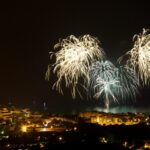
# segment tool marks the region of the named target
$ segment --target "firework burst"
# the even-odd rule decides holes
[[[60,42],[54,46],[54,48],[59,50],[58,52],[54,53],[55,52],[50,52],[50,56],[54,54],[56,58],[56,62],[52,65],[53,73],[57,74],[57,81],[54,83],[53,88],[56,88],[59,92],[63,94],[63,89],[62,82],[65,81],[65,85],[66,87],[71,89],[71,93],[73,98],[77,97],[76,96],[76,92],[78,91],[77,87],[79,80],[79,79],[83,78],[84,82],[89,82],[88,70],[91,63],[91,61],[95,60],[99,58],[100,59],[104,57],[104,53],[101,47],[100,48],[100,43],[96,38],[89,35],[85,35],[81,37],[77,38],[72,35],[66,38],[67,39],[60,40]],[[48,69],[46,75],[48,79],[50,74],[51,69]]]
[[[109,108],[110,103],[114,102],[115,103],[119,103],[121,99],[122,100],[131,99],[135,99],[136,95],[138,92],[139,83],[137,78],[132,69],[127,68],[123,67],[118,67],[120,68],[115,67],[110,61],[104,60],[106,61],[97,61],[92,64],[89,72],[91,81],[89,85],[90,93],[97,99],[98,99],[103,96],[106,108]]]
[[[123,100],[127,100],[129,99],[134,100],[136,99],[136,95],[139,93],[139,89],[140,85],[138,81],[138,79],[135,74],[135,73],[132,69],[121,66],[118,68],[118,72],[117,75],[119,79],[120,83],[120,87],[118,88],[119,98]]]
[[[109,108],[110,102],[111,99],[114,103],[115,102],[119,103],[117,99],[118,91],[119,86],[120,88],[120,82],[118,77],[117,76],[117,70],[118,70],[111,62],[106,60],[107,61],[98,61],[94,62],[91,66],[90,73],[89,72],[91,80],[90,89],[94,89],[94,97],[97,99],[101,97],[102,96],[104,97],[105,103],[106,108]]]
[[[143,32],[141,34],[137,35],[135,35],[133,39],[135,40],[133,48],[124,55],[122,56],[118,59],[119,63],[123,63],[121,62],[125,61],[125,65],[127,68],[131,68],[134,71],[138,78],[142,80],[142,83],[146,85],[150,83],[149,81],[150,77],[150,34],[149,30],[147,30],[143,29]]]

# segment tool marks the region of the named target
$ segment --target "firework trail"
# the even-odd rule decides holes
[[[119,63],[121,63],[125,62],[125,67],[130,68],[134,71],[137,76],[137,77],[140,81],[141,79],[144,86],[145,85],[149,84],[150,74],[150,34],[149,30],[147,30],[143,29],[143,32],[141,34],[137,35],[135,35],[133,39],[134,39],[134,44],[133,48],[124,55],[122,56],[118,59]]]
[[[93,37],[89,35],[85,35],[81,37],[77,38],[75,36],[71,35],[65,39],[59,41],[59,43],[54,46],[55,50],[56,48],[60,51],[53,53],[55,52],[50,52],[50,56],[56,55],[56,62],[49,66],[46,74],[46,78],[49,79],[51,70],[53,70],[53,73],[57,75],[57,81],[54,83],[53,88],[56,88],[59,92],[63,94],[63,89],[62,82],[65,82],[65,87],[70,88],[72,96],[74,99],[76,96],[76,92],[78,91],[80,95],[80,93],[78,90],[77,86],[79,82],[80,81],[78,80],[82,78],[83,82],[89,82],[88,70],[92,60],[100,59],[104,57],[104,53],[101,47],[100,48],[100,43],[97,38]]]
[[[117,77],[119,78],[120,83],[120,87],[118,88],[119,98],[123,100],[123,101],[126,100],[130,100],[128,99],[135,100],[136,98],[136,96],[139,92],[140,85],[138,81],[138,79],[135,74],[135,73],[132,69],[124,67],[125,66],[120,66],[118,69]]]

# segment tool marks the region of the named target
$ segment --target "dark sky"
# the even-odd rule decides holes
[[[56,1],[49,0],[49,2],[43,1],[14,1],[1,3],[0,7],[0,53],[0,71],[1,69],[0,77],[0,103],[12,98],[15,103],[28,103],[36,99],[40,101],[48,101],[54,110],[57,105],[60,109],[64,109],[76,103],[75,108],[81,102],[72,102],[69,92],[64,96],[59,95],[58,93],[51,90],[44,78],[47,67],[50,61],[48,52],[53,49],[54,44],[57,43],[59,38],[64,38],[72,34],[78,36],[88,34],[98,37],[102,44],[102,46],[106,52],[108,57],[111,61],[115,62],[117,58],[123,54],[131,48],[133,44],[132,39],[133,35],[142,31],[142,28],[150,28],[150,5],[147,0],[137,1],[126,0],[120,2],[113,0],[106,2],[90,0],[69,1],[59,0],[61,1]]]

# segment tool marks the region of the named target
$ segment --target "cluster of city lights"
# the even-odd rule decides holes
[[[55,50],[57,47],[58,51],[54,52],[50,52],[50,59],[55,55],[56,61],[49,65],[46,74],[46,79],[50,79],[51,72],[57,75],[57,79],[53,85],[53,88],[56,88],[59,92],[63,94],[64,85],[71,90],[72,97],[75,98],[77,93],[82,97],[82,92],[78,88],[79,86],[86,89],[88,95],[98,99],[103,97],[105,105],[107,109],[112,102],[119,103],[120,99],[124,100],[124,99],[128,98],[135,99],[136,95],[139,91],[138,90],[142,81],[142,85],[148,85],[150,77],[150,35],[149,30],[142,29],[144,30],[141,34],[134,36],[134,40],[135,40],[133,48],[128,52],[124,55],[119,58],[118,61],[120,65],[119,68],[106,59],[105,54],[103,50],[100,45],[100,41],[96,38],[89,35],[85,35],[78,38],[72,35],[64,39],[59,41],[59,43],[54,46]]]

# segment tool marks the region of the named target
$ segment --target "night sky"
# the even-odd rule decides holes
[[[71,100],[70,90],[66,90],[64,97],[51,89],[51,85],[44,79],[47,66],[50,63],[48,51],[53,50],[53,46],[57,43],[59,38],[65,38],[71,34],[78,36],[88,34],[95,36],[100,40],[109,60],[116,64],[117,58],[132,48],[133,43],[132,39],[133,35],[142,32],[142,28],[150,28],[150,5],[147,0],[135,1],[128,0],[119,2],[112,0],[108,2],[89,0],[70,1],[70,2],[62,0],[53,2],[52,0],[48,2],[44,1],[25,2],[27,1],[16,1],[1,3],[0,8],[0,59],[0,103],[5,103],[11,101],[15,104],[19,104],[26,105],[30,103],[37,103],[46,101],[50,110],[55,111],[59,110],[62,111],[67,109],[70,110],[75,110],[81,108],[79,107],[94,105],[99,102],[91,102],[86,100]],[[145,104],[149,103],[149,88],[142,92],[139,103]]]

